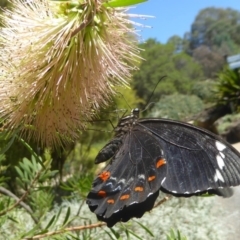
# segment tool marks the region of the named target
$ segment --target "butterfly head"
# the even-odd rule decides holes
[[[134,117],[139,118],[139,116],[140,110],[137,108],[133,109],[131,111],[131,116]]]

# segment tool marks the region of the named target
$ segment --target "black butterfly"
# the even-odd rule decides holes
[[[127,222],[131,217],[136,217],[140,218],[145,212],[152,209],[155,201],[159,194],[159,190],[176,196],[181,196],[188,197],[194,195],[200,195],[207,192],[217,194],[223,196],[225,192],[220,189],[240,185],[240,153],[229,144],[216,135],[192,125],[167,119],[139,119],[139,109],[134,109],[131,115],[121,119],[115,129],[116,133],[114,137],[98,154],[95,161],[97,163],[103,162],[111,158],[111,160],[104,170],[100,173],[94,181],[92,189],[87,197],[87,203],[91,211],[95,213],[98,219],[106,222],[109,227],[120,221]]]

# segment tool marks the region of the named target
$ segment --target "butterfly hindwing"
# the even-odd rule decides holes
[[[130,217],[141,217],[145,211],[149,210],[153,207],[154,201],[150,200],[157,197],[159,188],[166,175],[167,163],[164,157],[162,149],[156,137],[146,131],[138,131],[133,129],[124,138],[123,144],[108,165],[99,175],[93,183],[93,188],[88,196],[88,204],[95,212],[99,219],[109,221],[109,218],[114,214],[119,217],[118,221],[124,221],[125,214],[116,214],[120,211],[126,211]],[[136,210],[134,206],[147,201],[152,203],[150,204],[146,204]],[[106,173],[108,173],[108,179],[105,178]]]

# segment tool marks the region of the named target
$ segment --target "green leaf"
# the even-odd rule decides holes
[[[168,234],[167,236],[167,240],[172,240],[170,236]]]
[[[0,150],[0,155],[3,155],[12,145],[15,139],[16,135],[13,135],[13,136],[5,146],[5,147]]]
[[[175,240],[175,234],[173,230],[174,229],[171,229],[170,234],[171,238],[174,238]]]
[[[29,231],[22,234],[20,239],[22,239],[26,237],[31,237],[35,235],[36,233],[37,230],[38,232],[40,225],[41,224],[36,224],[33,228],[32,227],[30,231],[29,229]]]
[[[107,2],[103,5],[108,6],[115,8],[113,7],[125,7],[141,3],[148,1],[146,0],[113,0],[108,2]]]
[[[21,177],[23,180],[24,176],[24,175],[21,169],[17,166],[15,166],[15,170],[16,170],[21,180]]]
[[[65,218],[63,222],[63,225],[65,225],[68,221],[70,214],[71,210],[70,212],[70,207],[68,207],[67,212]]]
[[[18,224],[19,222],[17,220],[10,216],[8,216],[8,219]]]
[[[153,238],[154,236],[154,234],[150,231],[151,230],[142,224],[136,221],[135,222],[141,226],[148,234],[149,232],[149,236],[150,234]]]
[[[127,231],[138,239],[143,240],[140,236],[137,235],[133,232],[129,230]]]
[[[115,240],[115,238],[106,230],[104,230],[105,232],[109,237],[109,239]],[[110,228],[110,230],[111,230],[111,229]]]
[[[59,218],[62,211],[62,207],[61,206],[56,216],[56,220],[55,220],[56,222]]]
[[[45,228],[45,229],[49,229],[47,228],[51,227],[52,223],[53,224],[56,217],[56,215],[54,215],[50,220]]]
[[[182,236],[179,230],[177,230],[177,234],[176,235],[173,229],[171,229],[170,232],[170,234],[166,236],[167,238],[167,240],[186,240],[188,239],[184,236]]]
[[[35,151],[34,151],[30,145],[21,138],[18,138],[18,139],[28,150],[31,154],[32,155],[36,158],[37,162],[39,162],[42,166],[43,168],[44,166],[44,165],[40,156],[37,155]]]
[[[19,163],[23,170],[27,172],[29,174],[27,175],[32,175],[33,169],[31,168],[33,168],[32,164],[27,158],[23,158],[22,162]]]
[[[179,230],[177,230],[178,239],[181,239],[181,235]]]

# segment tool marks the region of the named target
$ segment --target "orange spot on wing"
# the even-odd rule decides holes
[[[166,164],[166,160],[161,158],[161,159],[158,160],[156,164],[157,169],[158,168]]]
[[[136,189],[133,189],[137,192],[142,192],[144,188],[142,187],[138,187],[140,186],[134,188]]]
[[[97,193],[98,195],[99,196],[105,198],[107,194],[106,193],[106,192],[101,190]]]
[[[105,171],[101,173],[100,172],[99,177],[100,179],[105,182],[106,181],[108,180],[111,175],[109,171]]]
[[[130,195],[128,194],[124,194],[126,195],[122,195],[120,198],[120,200],[125,200],[129,199]]]
[[[156,176],[152,175],[154,176],[149,176],[148,179],[149,182],[155,180]]]
[[[114,204],[115,200],[114,202],[114,199],[109,199],[108,198],[107,203],[112,204]]]

